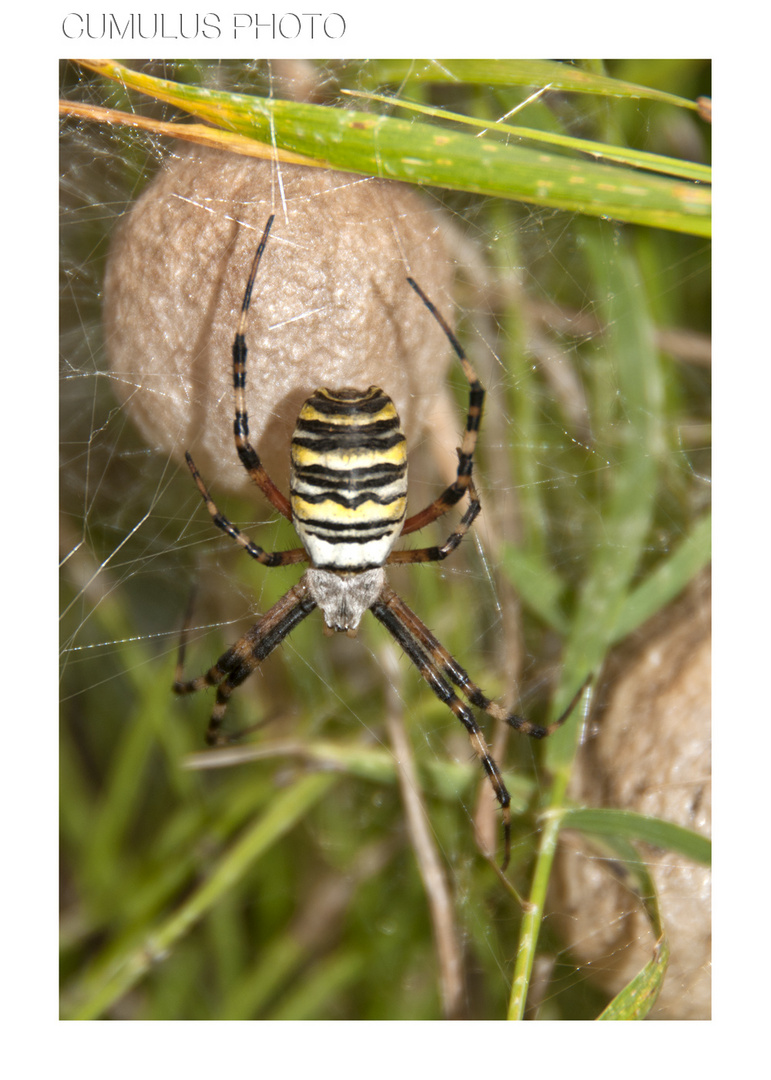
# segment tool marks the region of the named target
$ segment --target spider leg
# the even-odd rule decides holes
[[[243,466],[266,497],[282,515],[291,521],[292,515],[289,501],[271,480],[249,438],[248,416],[245,399],[247,347],[245,341],[245,330],[253,285],[275,215],[271,215],[268,219],[254,258],[243,300],[233,347],[233,378],[235,401],[234,434],[236,450]]]
[[[441,314],[414,280],[408,276],[408,282],[439,324],[448,339],[460,361],[469,384],[469,404],[465,431],[461,446],[458,451],[459,459],[456,478],[450,486],[424,510],[408,518],[402,529],[402,535],[417,531],[447,512],[460,501],[469,486],[473,465],[473,456],[480,424],[485,391],[465,353],[460,343]]]
[[[292,549],[280,552],[267,552],[253,542],[221,513],[213,501],[198,471],[190,454],[186,452],[185,457],[188,466],[214,524],[238,542],[251,557],[268,567],[283,566],[308,560],[304,548]]]
[[[183,670],[187,633],[185,629],[180,640],[173,690],[177,695],[185,695],[210,687],[217,686],[217,694],[205,740],[210,745],[219,745],[232,741],[236,736],[224,737],[220,730],[231,694],[317,605],[310,595],[305,579],[303,578],[251,627],[248,632],[226,651],[208,671],[190,680],[183,679]]]
[[[404,617],[405,612],[411,613],[387,584],[377,601],[370,608],[375,617],[386,627],[439,699],[450,708],[466,729],[475,753],[485,771],[502,811],[504,835],[504,854],[501,869],[506,870],[510,857],[510,795],[505,785],[500,771],[472,712],[454,692],[441,673],[430,652],[426,651],[414,634],[412,625]]]
[[[469,499],[469,505],[455,530],[450,535],[443,545],[416,549],[411,549],[391,552],[387,560],[387,564],[402,563],[413,563],[437,561],[443,560],[457,548],[463,539],[481,510],[481,504],[473,480],[469,477],[468,489]]]
[[[509,712],[503,707],[486,696],[471,679],[465,670],[398,595],[386,585],[383,594],[402,621],[445,677],[458,686],[471,705],[482,710],[494,718],[504,722],[522,734],[538,739],[548,737],[568,719],[591,679],[591,674],[583,683],[561,715],[548,726],[538,725],[515,713]]]

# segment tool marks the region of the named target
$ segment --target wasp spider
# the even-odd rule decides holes
[[[257,249],[246,288],[233,347],[233,377],[235,396],[234,442],[241,463],[272,505],[294,525],[303,547],[279,552],[266,552],[231,523],[216,507],[189,453],[186,462],[214,524],[240,544],[252,558],[269,568],[308,561],[310,567],[293,587],[202,675],[186,681],[182,676],[185,634],[181,642],[173,691],[181,695],[216,686],[217,691],[206,739],[211,746],[229,742],[221,727],[230,695],[316,606],[322,610],[326,633],[343,632],[353,637],[367,609],[387,628],[440,700],[450,708],[466,729],[475,753],[488,776],[503,815],[505,869],[510,851],[510,795],[472,710],[453,692],[456,685],[470,704],[527,735],[542,739],[566,719],[579,695],[555,723],[542,728],[492,702],[388,584],[384,567],[389,564],[440,561],[457,548],[481,509],[472,477],[473,459],[485,392],[455,335],[413,278],[406,279],[445,333],[459,359],[469,384],[469,408],[454,482],[423,511],[407,518],[407,445],[393,401],[380,389],[318,389],[302,406],[291,444],[290,499],[286,498],[272,482],[250,442],[245,399],[247,349],[244,336],[254,281],[273,221],[270,216]],[[397,538],[420,530],[450,510],[467,494],[469,504],[455,530],[441,546],[393,551]]]

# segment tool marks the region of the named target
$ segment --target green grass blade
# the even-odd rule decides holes
[[[239,982],[235,985],[223,1003],[217,1018],[224,1020],[249,1019],[260,1015],[267,1004],[293,972],[297,970],[306,958],[306,952],[299,941],[289,933],[284,933],[271,943],[261,956],[259,963]]]
[[[312,764],[314,768],[348,775],[380,786],[395,784],[397,777],[397,768],[392,751],[357,741],[309,739],[301,744],[294,740],[265,741],[222,749],[201,751],[188,755],[184,763],[186,769],[200,769],[227,768],[253,761],[287,758],[291,760]],[[432,794],[444,800],[457,800],[478,780],[478,772],[474,762],[460,762],[432,759],[422,764],[423,780]],[[510,780],[510,793],[515,804],[526,805],[533,793],[533,780],[521,775]],[[436,716],[440,717],[444,714],[439,709]]]
[[[85,65],[129,87],[183,109],[215,125],[323,162],[331,167],[408,182],[499,197],[628,222],[703,235],[710,233],[710,188],[602,163],[581,161],[420,123],[357,111],[249,95],[218,92],[147,76],[110,61],[81,61]]]
[[[643,841],[660,848],[676,852],[704,865],[711,865],[711,843],[709,839],[691,830],[661,819],[650,817],[630,811],[607,808],[573,808],[565,811],[562,821],[562,828],[574,828],[588,834],[595,834]]]
[[[365,964],[364,958],[354,951],[349,949],[321,961],[310,970],[306,977],[292,993],[279,1003],[269,1019],[278,1020],[304,1020],[322,1015],[329,1010],[335,995],[342,992],[353,984],[360,976]]]
[[[668,965],[670,952],[667,939],[663,937],[657,941],[652,958],[645,966],[609,1004],[597,1020],[640,1020],[646,1017],[655,1003],[661,989]]]
[[[454,59],[448,60],[404,61],[400,60],[382,61],[376,68],[374,75],[378,82],[411,82],[464,83],[482,86],[513,87],[547,87],[556,90],[614,97],[651,100],[693,110],[697,109],[696,103],[680,96],[592,72],[570,64],[546,60]]]
[[[613,861],[619,871],[623,872],[625,885],[636,895],[650,922],[655,940],[651,959],[614,998],[597,1018],[604,1020],[640,1020],[646,1017],[657,1000],[667,969],[670,952],[654,882],[645,861],[640,857],[635,848],[620,831],[604,833],[599,829],[592,837],[592,843],[604,857]],[[587,811],[585,821],[589,822],[592,811]],[[572,814],[568,813],[563,819],[563,826]]]
[[[502,564],[506,574],[522,600],[526,604],[552,629],[563,634],[567,631],[568,622],[559,604],[559,599],[564,590],[564,584],[556,571],[551,568],[540,554],[505,542],[502,546]]]
[[[709,564],[711,557],[711,542],[712,520],[710,513],[700,519],[674,552],[653,571],[644,582],[629,594],[618,617],[613,636],[614,641],[619,642],[676,597],[702,568]]]
[[[593,844],[599,842],[599,848],[625,870],[625,885],[636,894],[649,919],[655,938],[652,958],[614,998],[597,1018],[604,1020],[640,1020],[646,1017],[656,1001],[662,985],[668,964],[670,952],[654,882],[647,866],[627,838],[618,833],[604,835],[597,833],[593,839]]]
[[[358,91],[343,91],[347,96],[379,102],[424,115],[445,123],[457,123],[487,131],[497,131],[519,139],[526,139],[536,144],[552,146],[582,154],[590,155],[593,159],[610,161],[702,183],[711,183],[711,168],[703,164],[652,153],[623,146],[616,146],[555,132],[544,131],[531,127],[513,125],[500,121],[484,119],[381,94],[369,94]]]
[[[524,1019],[528,992],[544,910],[549,881],[560,829],[562,813],[558,810],[543,817],[539,841],[538,851],[528,903],[523,914],[519,938],[519,944],[511,987],[507,1017],[510,1021]]]

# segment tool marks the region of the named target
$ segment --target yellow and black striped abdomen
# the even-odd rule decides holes
[[[302,406],[291,445],[290,499],[294,526],[314,567],[345,572],[357,572],[384,565],[405,520],[407,488],[406,441],[392,400],[376,386],[365,391],[319,389]]]

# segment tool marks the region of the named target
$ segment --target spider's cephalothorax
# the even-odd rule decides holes
[[[293,523],[303,547],[280,552],[265,552],[219,512],[188,453],[186,461],[214,524],[235,539],[252,558],[269,567],[305,562],[311,565],[298,582],[201,676],[186,681],[182,676],[186,634],[181,638],[174,691],[181,695],[214,686],[218,687],[206,739],[211,745],[230,741],[220,730],[231,693],[316,606],[324,616],[326,633],[345,632],[354,637],[363,614],[369,609],[398,642],[437,696],[451,709],[465,727],[502,810],[504,829],[504,869],[510,857],[510,796],[473,713],[451,687],[456,686],[471,705],[533,737],[543,738],[567,718],[581,691],[555,723],[542,728],[492,702],[386,582],[386,564],[441,561],[458,546],[481,509],[472,477],[473,459],[485,393],[458,340],[434,305],[411,278],[406,279],[442,328],[462,366],[470,387],[466,430],[458,454],[457,475],[452,484],[423,511],[406,518],[407,480],[406,442],[393,401],[380,389],[319,389],[303,404],[291,444],[290,499],[286,498],[272,482],[250,442],[245,398],[247,349],[244,335],[254,280],[274,218],[269,217],[251,269],[233,347],[233,377],[235,397],[234,443],[243,466],[274,507]],[[427,526],[467,496],[469,503],[459,523],[442,546],[393,551],[397,539]]]

